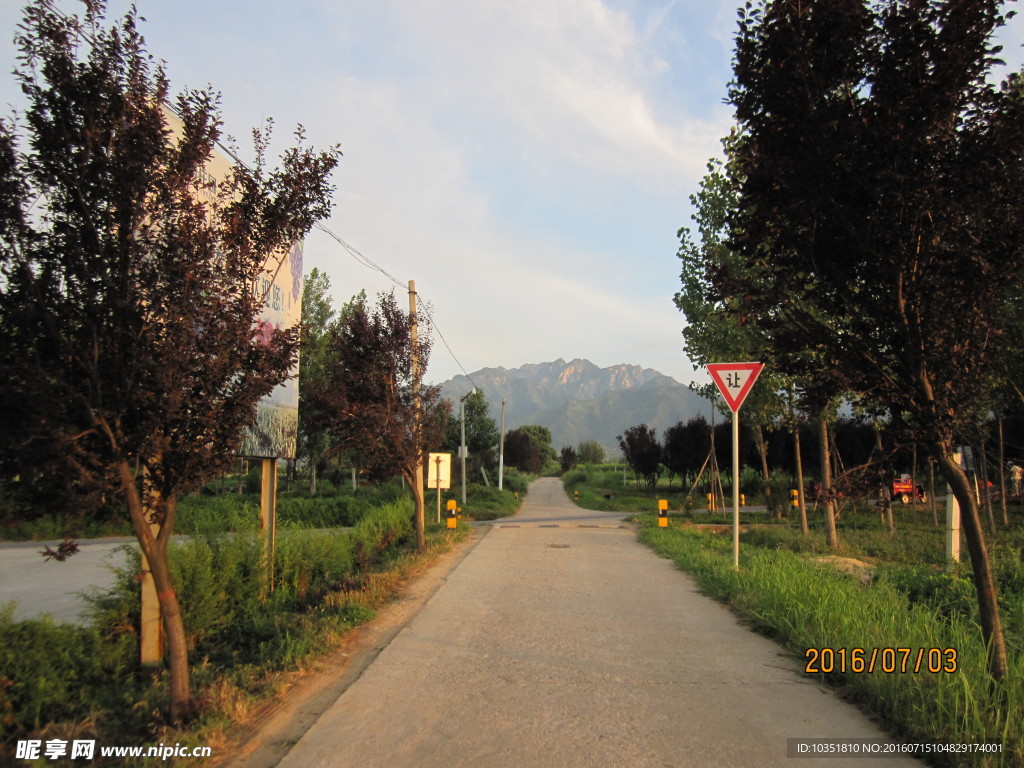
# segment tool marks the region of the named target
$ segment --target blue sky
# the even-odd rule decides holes
[[[654,368],[687,383],[695,375],[681,348],[682,317],[671,301],[678,286],[677,229],[690,223],[690,196],[731,125],[731,111],[725,103],[737,7],[733,2],[597,0],[364,0],[346,1],[136,0],[149,50],[165,62],[174,90],[211,84],[221,92],[226,132],[237,138],[246,159],[249,130],[272,116],[283,147],[297,122],[304,125],[313,146],[340,145],[344,155],[336,175],[336,210],[326,226],[402,282],[413,279],[457,361],[437,338],[426,378],[437,383],[464,371],[582,357],[604,366],[625,363]],[[327,236],[315,231],[306,241],[305,264],[327,273],[339,303],[364,288],[369,295],[394,288],[390,278],[368,269]],[[6,73],[14,66],[13,32],[24,2],[0,0],[0,63]],[[1021,25],[1016,20],[1007,35],[1009,63],[1021,67]],[[0,104],[17,99],[10,76],[0,79]],[[123,13],[126,3],[110,2],[109,17]],[[58,6],[75,11],[80,5],[63,0]]]

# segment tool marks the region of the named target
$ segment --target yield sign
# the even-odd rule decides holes
[[[708,364],[707,369],[732,412],[736,413],[740,408],[763,368],[763,363],[751,362],[744,363],[728,363]]]

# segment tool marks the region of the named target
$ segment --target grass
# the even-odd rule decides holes
[[[741,569],[732,568],[731,538],[683,527],[657,528],[654,516],[644,518],[641,539],[695,577],[704,592],[727,603],[754,628],[779,640],[804,664],[807,648],[844,649],[848,671],[840,672],[838,662],[825,665],[834,671],[818,676],[842,689],[847,696],[878,716],[896,733],[908,741],[928,740],[973,743],[1001,743],[1004,751],[998,759],[981,757],[939,760],[943,765],[1024,765],[1024,656],[1017,650],[1010,655],[1010,667],[1002,684],[994,685],[986,670],[986,652],[975,617],[960,610],[948,611],[921,595],[909,595],[901,580],[881,577],[867,587],[828,566],[783,547],[772,548],[745,541],[741,544]],[[873,648],[911,648],[908,672],[884,672],[880,660],[872,673],[852,671],[852,649],[865,649],[860,659],[866,669]],[[953,666],[948,655],[927,654],[930,649],[955,649],[955,672],[927,672],[929,660],[944,668]],[[919,649],[925,650],[924,671],[912,672]]]
[[[94,621],[88,626],[56,625],[50,620],[14,622],[11,611],[0,612],[0,764],[18,739],[85,738],[103,745],[164,743],[214,746],[215,755],[227,754],[235,728],[253,720],[262,704],[287,687],[291,679],[337,645],[350,629],[371,619],[379,607],[391,599],[415,570],[469,535],[467,526],[453,531],[430,525],[426,555],[414,553],[410,501],[402,500],[374,508],[349,530],[294,530],[278,538],[272,594],[263,588],[269,577],[262,558],[262,541],[254,534],[196,536],[172,545],[171,559],[188,635],[195,716],[183,730],[164,720],[168,701],[166,669],[142,669],[137,662],[138,590],[136,553],[130,549],[129,564],[118,572],[114,589],[94,596]]]
[[[701,503],[685,505],[685,490],[673,495],[662,485],[652,493],[623,482],[622,467],[581,467],[564,475],[567,493],[579,492],[581,506],[594,510],[640,511],[641,540],[694,576],[703,592],[728,604],[753,628],[782,642],[802,666],[816,660],[815,675],[867,710],[907,741],[915,740],[1002,744],[1002,754],[940,755],[933,761],[939,765],[1024,766],[1024,528],[1017,523],[988,537],[1009,653],[1009,671],[998,685],[989,676],[969,562],[950,570],[946,568],[943,528],[935,526],[927,506],[895,506],[896,535],[892,537],[871,505],[844,509],[838,524],[840,547],[836,552],[825,546],[822,523],[811,514],[811,534],[804,536],[794,518],[777,521],[763,512],[741,511],[741,569],[732,568],[731,515],[708,514]],[[880,656],[868,674],[873,648],[909,648],[909,672],[885,672]],[[867,585],[819,559],[826,555],[838,555],[866,562],[872,575]],[[670,528],[657,527],[656,499],[669,498]],[[928,672],[929,660],[942,668],[953,666],[945,649],[954,649],[956,671]],[[833,650],[814,660],[805,656],[809,648]],[[882,654],[889,667],[901,665],[899,656]],[[723,533],[715,533],[701,523],[721,524]],[[1011,517],[1018,520],[1024,510],[1011,509]],[[912,671],[921,650],[921,671]]]

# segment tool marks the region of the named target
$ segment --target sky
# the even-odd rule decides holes
[[[686,383],[696,376],[682,349],[683,318],[671,299],[679,287],[678,228],[692,225],[690,199],[733,122],[726,102],[738,5],[731,0],[516,0],[292,0],[136,0],[148,49],[165,64],[174,92],[211,85],[220,92],[225,132],[237,140],[243,160],[251,158],[250,130],[273,117],[278,150],[290,145],[296,124],[302,124],[312,147],[338,146],[344,155],[335,174],[334,212],[324,226],[388,274],[369,268],[327,234],[316,230],[305,240],[305,267],[327,273],[337,306],[364,289],[369,297],[395,290],[404,307],[409,279],[437,326],[426,379],[435,383],[483,368],[585,358],[603,367],[625,363],[655,369]],[[14,33],[24,1],[0,0],[0,113],[7,114],[19,98],[9,73],[15,67]],[[1008,64],[1021,69],[1024,24],[1016,19],[1004,34]],[[107,19],[122,15],[128,4],[110,0]],[[57,7],[77,13],[79,3],[61,0]]]

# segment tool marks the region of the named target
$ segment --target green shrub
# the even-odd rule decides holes
[[[412,520],[413,506],[411,500],[403,500],[376,508],[356,524],[350,533],[352,544],[352,556],[358,570],[367,570],[382,560],[412,534]]]
[[[255,532],[259,530],[260,520],[260,506],[258,496],[242,496],[235,494],[226,494],[218,496],[187,496],[179,498],[177,504],[178,515],[175,531],[187,535],[214,535],[230,531],[241,532]]]
[[[125,678],[135,650],[135,643],[105,640],[95,629],[67,624],[55,624],[48,616],[38,620],[14,622],[12,608],[0,610],[0,734],[5,742],[50,722],[81,719],[90,709],[111,703],[116,696],[111,689],[110,681]]]
[[[500,490],[496,487],[477,484],[467,486],[466,506],[463,512],[476,520],[490,520],[515,514],[521,502],[516,497],[514,492],[507,488]]]
[[[507,490],[513,493],[518,493],[521,497],[526,494],[530,483],[536,476],[521,471],[513,467],[504,467],[502,484],[503,490]]]

